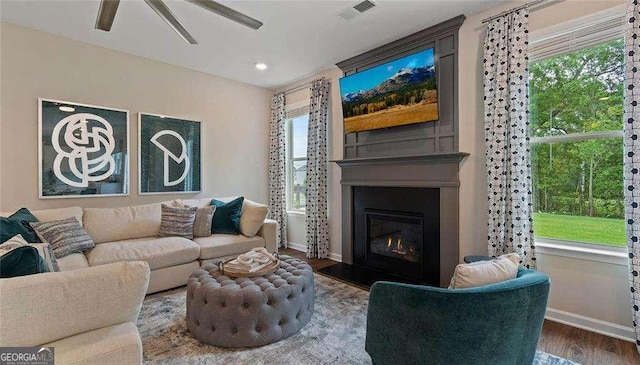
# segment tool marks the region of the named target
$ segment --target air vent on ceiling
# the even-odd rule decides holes
[[[377,5],[368,0],[365,0],[353,6],[353,8],[357,10],[361,13],[362,13],[376,6]]]
[[[338,15],[344,19],[349,20],[371,9],[378,5],[374,2],[369,0],[365,0],[345,9],[339,12]]]

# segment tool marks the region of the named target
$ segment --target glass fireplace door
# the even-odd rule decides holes
[[[365,209],[366,224],[365,233],[367,249],[366,254],[366,260],[369,265],[393,272],[403,273],[408,276],[413,276],[413,272],[421,272],[423,261],[423,244],[424,236],[422,215],[408,212],[386,211],[369,209]]]

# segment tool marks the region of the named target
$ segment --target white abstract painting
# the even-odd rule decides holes
[[[129,145],[128,111],[55,100],[39,99],[39,124],[40,198],[57,198],[128,195]]]
[[[140,179],[139,194],[186,193],[192,193],[201,191],[200,132],[200,122],[152,114],[139,113],[139,173]]]

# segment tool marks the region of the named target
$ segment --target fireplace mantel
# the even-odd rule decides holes
[[[470,154],[461,152],[445,153],[401,156],[345,159],[333,161],[341,167],[342,174],[341,185],[346,186],[386,186],[409,187],[458,187],[460,183],[458,178],[459,162]]]
[[[438,188],[440,193],[440,285],[446,287],[459,258],[459,222],[458,214],[459,204],[459,163],[470,154],[462,152],[443,153],[381,157],[355,158],[331,161],[337,163],[341,167],[343,236],[342,243],[342,258],[344,263],[353,264],[353,229],[352,224],[354,216],[353,197],[353,189],[358,186],[381,187],[401,187]]]
[[[451,162],[458,163],[464,159],[470,153],[460,152],[448,152],[444,153],[437,153],[417,155],[394,156],[386,157],[354,158],[339,160],[334,160],[330,161],[338,164],[341,168],[354,166],[388,164],[393,164],[414,162],[429,163],[442,163]]]

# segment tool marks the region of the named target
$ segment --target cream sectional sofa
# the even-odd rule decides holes
[[[151,204],[117,208],[89,208],[73,207],[32,211],[33,215],[41,221],[49,221],[67,218],[72,216],[78,219],[97,246],[83,253],[76,253],[57,260],[61,271],[74,270],[123,261],[146,261],[151,271],[147,294],[185,285],[191,273],[203,263],[215,259],[221,259],[240,254],[256,247],[264,247],[270,252],[277,252],[276,235],[277,224],[274,220],[265,219],[258,233],[252,237],[229,234],[214,234],[208,237],[189,239],[178,237],[157,237],[161,220],[161,204],[177,206],[181,203],[186,205],[202,207],[210,204],[211,198],[175,200]],[[242,212],[247,209],[256,203],[246,200]],[[249,214],[241,216],[241,227],[245,219],[250,219]],[[229,201],[234,198],[215,198],[222,201]]]
[[[45,273],[0,280],[0,342],[1,346],[16,347],[27,346],[54,347],[56,364],[140,364],[142,360],[142,344],[136,325],[149,280],[149,267],[145,262],[122,262],[71,271]]]

